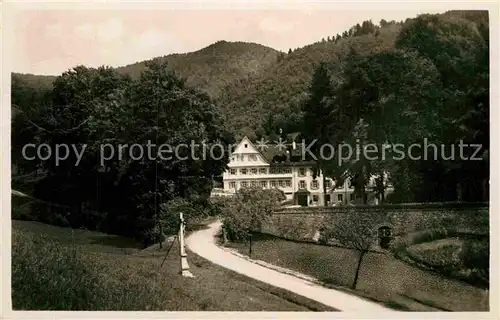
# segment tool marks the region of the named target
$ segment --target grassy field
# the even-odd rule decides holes
[[[374,253],[369,253],[364,257],[361,269],[356,292],[360,295],[384,302],[389,306],[403,310],[424,311],[446,310],[453,311],[485,311],[489,310],[487,291],[481,289],[462,282],[444,278],[437,274],[425,271],[405,263],[388,254]],[[341,248],[289,241],[265,235],[260,234],[258,238],[254,237],[252,248],[252,258],[264,261],[310,275],[319,280],[339,288],[350,287],[354,278],[357,260],[357,253],[352,250]],[[244,254],[248,253],[248,246],[241,244],[230,244],[240,252]]]
[[[328,307],[308,299],[248,278],[210,263],[195,254],[188,252],[188,258],[194,278],[182,278],[179,274],[178,246],[174,246],[163,266],[159,267],[165,255],[165,247],[160,251],[157,245],[141,251],[140,245],[129,239],[90,231],[56,227],[36,222],[13,220],[12,225],[12,292],[13,310],[134,310],[206,311],[335,311]]]

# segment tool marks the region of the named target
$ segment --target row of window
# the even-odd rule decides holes
[[[270,180],[272,181],[261,180],[241,181],[239,185],[243,188],[248,187],[256,187],[258,186],[263,188],[267,188],[268,186],[273,187],[281,187],[279,188],[288,187],[292,186],[292,179],[287,179],[285,180]],[[315,190],[319,189],[319,184],[318,180],[312,180],[310,183],[310,189]],[[306,189],[306,180],[299,180],[298,185],[300,189]],[[229,189],[236,189],[236,181],[231,181],[233,182],[229,182]],[[330,188],[331,184],[331,180],[326,180],[326,189]],[[344,186],[340,186],[336,189],[340,189]]]
[[[249,155],[233,155],[231,158],[232,161],[243,161],[247,160],[252,162],[254,161],[258,161],[258,159],[257,155],[253,154]]]
[[[249,168],[251,169],[246,168],[242,168],[238,170],[241,175],[251,175],[262,174],[266,174],[268,173],[267,168]],[[270,168],[269,174],[290,174],[292,173],[292,169],[290,168]],[[230,175],[235,175],[238,173],[237,169],[230,169],[229,172]]]
[[[288,180],[272,180],[270,181],[262,180],[240,181],[240,188],[255,187],[268,188],[269,185],[272,188],[278,187],[281,188],[288,188],[292,186],[292,180],[290,179]],[[230,183],[229,181],[229,188],[232,189],[236,189],[237,185],[235,181],[231,181]]]
[[[270,183],[272,187],[277,186],[282,187],[286,181],[287,187],[291,186],[291,180],[272,180]],[[311,181],[310,185],[310,189],[314,190],[319,189],[319,183],[316,179]],[[262,187],[267,187],[267,181],[261,181],[257,185],[257,181],[253,181],[254,185],[251,186],[256,186],[258,185]],[[325,187],[329,190],[332,186],[332,181],[328,178],[325,182]],[[300,180],[298,186],[302,189],[306,188],[306,180]],[[241,175],[248,175],[248,169],[240,169]],[[255,168],[250,169],[250,173],[253,175],[257,174],[257,169]],[[260,174],[266,174],[263,170],[267,170],[264,168],[260,168],[259,171]],[[230,169],[230,174],[236,174],[236,169]],[[335,188],[338,189],[342,189],[344,185],[340,185]],[[243,183],[247,184],[248,183],[242,180],[242,185]],[[351,184],[348,188],[352,188]],[[230,183],[235,183],[234,181]]]

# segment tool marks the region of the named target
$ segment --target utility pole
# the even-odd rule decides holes
[[[179,215],[180,219],[179,236],[179,245],[181,272],[182,276],[185,277],[194,277],[192,273],[189,270],[189,266],[187,260],[187,255],[185,251],[184,236],[185,223],[182,212],[180,212]]]

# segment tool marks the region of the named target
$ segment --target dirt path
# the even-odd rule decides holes
[[[321,303],[343,311],[371,312],[390,311],[394,311],[379,304],[342,292],[324,287],[314,283],[258,265],[228,252],[217,246],[215,237],[221,226],[221,222],[215,222],[210,224],[208,229],[193,232],[186,240],[186,244],[190,250],[204,258],[214,263],[244,275],[261,281],[277,287],[282,288]]]

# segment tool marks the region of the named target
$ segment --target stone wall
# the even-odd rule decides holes
[[[320,207],[283,208],[277,209],[271,218],[263,224],[261,232],[288,239],[304,241],[316,241],[323,224],[339,215],[354,214],[359,211],[373,212],[374,215],[382,214],[385,218],[384,222],[377,224],[376,228],[387,226],[391,228],[392,235],[396,238],[415,231],[433,228],[452,228],[460,232],[479,234],[489,234],[489,210],[487,203],[429,203],[427,204],[412,204],[369,206]]]

